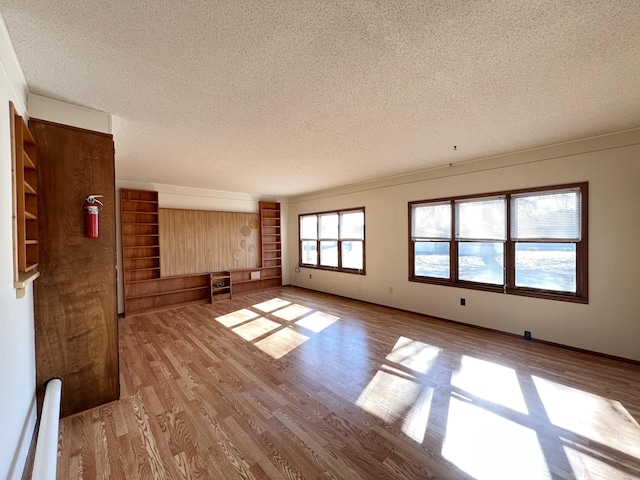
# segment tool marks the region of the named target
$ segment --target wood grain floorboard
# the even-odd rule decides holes
[[[120,319],[119,331],[121,399],[60,420],[58,479],[66,479],[438,479],[485,480],[506,479],[640,479],[640,367],[627,363],[484,331],[405,312],[295,288],[285,288],[238,297],[227,301]]]

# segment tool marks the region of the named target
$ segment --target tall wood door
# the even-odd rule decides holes
[[[66,416],[119,398],[119,377],[117,323],[115,195],[114,149],[112,136],[44,121],[31,119],[30,127],[37,144],[39,161],[38,180],[39,193],[38,200],[40,252],[40,276],[34,287],[37,387],[41,398],[43,385],[49,378],[62,378],[62,393],[61,416]],[[99,238],[92,239],[84,237],[83,199],[92,194],[101,195],[104,204],[99,213]]]

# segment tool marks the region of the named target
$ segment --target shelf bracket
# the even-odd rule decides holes
[[[19,299],[25,297],[26,287],[29,283],[31,283],[40,276],[40,271],[31,271],[29,272],[20,272],[18,279],[14,283],[14,287],[16,290],[16,298]]]

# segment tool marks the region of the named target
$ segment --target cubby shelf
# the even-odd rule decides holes
[[[232,285],[231,276],[229,270],[224,272],[210,273],[211,302],[215,302],[223,300],[231,299],[232,293]]]
[[[38,186],[36,143],[24,120],[16,111],[14,105],[10,102],[10,117],[14,207],[14,286],[17,290],[17,297],[21,298],[24,294],[26,285],[34,280],[39,275],[37,271],[39,251],[38,234],[37,194]]]

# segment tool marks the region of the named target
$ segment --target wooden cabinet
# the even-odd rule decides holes
[[[14,106],[10,101],[10,115],[14,202],[14,280],[19,297],[23,295],[25,284],[34,279],[37,275],[39,252],[38,217],[38,179],[36,143],[23,118],[17,114]]]
[[[30,125],[37,148],[38,160],[37,205],[39,237],[39,264],[40,278],[34,284],[34,303],[37,391],[40,399],[44,383],[54,376],[62,379],[61,415],[65,416],[119,399],[119,383],[116,283],[116,242],[114,149],[112,136],[31,118]],[[99,213],[99,238],[86,238],[84,231],[83,202],[91,194],[104,195],[101,199],[104,204]]]

